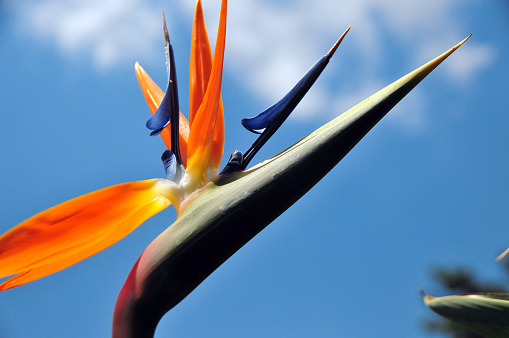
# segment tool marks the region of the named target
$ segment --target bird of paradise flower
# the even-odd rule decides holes
[[[206,31],[201,4],[198,0],[193,25],[191,53],[189,121],[180,113],[174,55],[165,23],[164,30],[168,77],[168,85],[165,93],[155,84],[139,64],[135,65],[136,75],[152,115],[146,125],[153,135],[160,134],[168,149],[161,155],[167,178],[132,182],[116,185],[81,196],[51,208],[23,222],[0,237],[0,277],[14,276],[0,285],[0,291],[16,287],[56,272],[87,258],[119,241],[147,219],[172,204],[178,212],[177,221],[151,243],[138,259],[121,290],[115,307],[113,333],[115,337],[151,336],[161,316],[179,302],[224,261],[303,195],[349,152],[364,135],[397,103],[468,38],[435,59],[388,86],[286,150],[249,170],[245,170],[253,157],[288,117],[325,68],[349,29],[340,37],[327,54],[320,58],[285,97],[255,117],[241,120],[245,128],[261,135],[245,153],[234,151],[223,170],[219,173],[224,144],[224,119],[221,92],[223,61],[225,47],[227,0],[222,0],[215,51],[213,57]],[[239,229],[238,215],[243,215],[243,223]]]
[[[215,53],[213,58],[204,21],[201,1],[197,1],[192,35],[190,81],[189,121],[179,111],[176,72],[174,56],[163,16],[168,73],[168,86],[165,93],[156,85],[140,65],[136,62],[135,71],[143,93],[153,117],[147,121],[147,127],[153,131],[151,135],[160,134],[168,149],[162,156],[167,178],[131,182],[108,187],[76,198],[46,210],[26,220],[0,237],[0,277],[15,275],[0,285],[0,290],[10,289],[59,271],[93,255],[119,241],[147,219],[172,204],[179,213],[182,203],[194,192],[218,175],[224,144],[224,120],[222,100],[220,93],[225,45],[227,1],[223,0],[221,10]],[[254,155],[295,107],[322,71],[343,38],[344,33],[330,52],[315,65],[287,96],[255,118],[243,120],[243,124],[252,131],[266,130],[244,156],[234,153],[223,174],[245,168]]]

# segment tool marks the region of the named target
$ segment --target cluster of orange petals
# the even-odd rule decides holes
[[[192,168],[208,166],[218,171],[223,153],[224,143],[224,121],[223,106],[220,94],[226,31],[226,1],[223,1],[214,58],[217,61],[213,64],[212,54],[203,16],[201,1],[197,1],[192,36],[190,67],[189,110],[189,120],[180,112],[179,128],[180,132],[179,145],[184,166]],[[135,69],[138,80],[152,115],[156,112],[165,94],[154,82],[140,65],[136,62]],[[170,132],[170,126],[167,126],[160,134],[168,149],[171,149]]]
[[[40,213],[21,223],[0,237],[0,278],[15,275],[0,285],[0,291],[18,286],[61,270],[89,257],[119,241],[147,219],[171,204],[172,195],[168,190],[168,181],[164,179],[152,179],[121,184],[102,189],[70,200]],[[223,152],[224,136],[224,119],[220,91],[221,85],[226,29],[226,0],[222,1],[219,27],[214,58],[213,58],[204,22],[201,4],[198,0],[196,10],[192,36],[190,83],[190,104],[189,121],[180,114],[180,148],[188,179],[193,183],[190,189],[196,190],[207,180],[212,172],[217,174]],[[140,66],[136,64],[136,74],[150,110],[154,114],[165,95]],[[170,125],[160,133],[166,145],[170,150]]]

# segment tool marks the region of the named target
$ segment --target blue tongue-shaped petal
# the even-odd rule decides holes
[[[166,92],[160,105],[153,116],[146,122],[146,127],[151,130],[154,130],[150,134],[151,136],[158,135],[171,121],[173,103],[172,102],[172,96],[171,83],[169,80]]]
[[[308,91],[325,68],[334,53],[349,29],[340,37],[340,38],[327,54],[318,60],[289,92],[279,101],[256,116],[251,118],[246,118],[240,121],[244,127],[252,132],[260,134],[264,132],[266,128],[274,124],[278,123],[277,129],[291,113],[302,99]]]
[[[244,127],[250,131],[254,133],[261,134],[265,129],[277,116],[277,114],[281,112],[286,102],[290,99],[289,97],[296,88],[294,87],[284,98],[265,110],[255,117],[242,119],[241,122]],[[303,80],[301,79],[299,83]]]
[[[259,134],[263,133],[268,126],[272,124],[278,119],[281,123],[289,116],[314,83],[328,63],[331,55],[325,55],[315,63],[294,87],[279,101],[256,116],[251,118],[246,118],[241,120],[242,125],[247,129],[252,132]]]
[[[351,27],[349,27],[342,35],[327,54],[318,60],[297,84],[279,101],[255,117],[243,119],[241,122],[245,128],[255,133],[261,134],[253,144],[246,152],[243,157],[242,165],[241,169],[245,169],[252,158],[288,117],[311,87],[322,72],[337,49],[339,45]]]

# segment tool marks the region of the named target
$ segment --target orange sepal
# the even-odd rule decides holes
[[[204,97],[191,126],[191,131],[188,146],[188,172],[192,175],[194,184],[200,184],[202,178],[206,173],[212,148],[216,122],[220,103],[220,93],[221,85],[225,44],[227,1],[222,0],[221,11],[214,58],[210,77]]]
[[[212,53],[204,20],[201,1],[197,0],[193,25],[190,66],[190,81],[189,120],[192,127],[194,117],[203,101],[209,80],[212,66]],[[208,167],[211,167],[217,173],[219,169],[224,147],[224,118],[222,101],[220,96],[220,101],[215,123],[213,142],[209,159]]]
[[[135,70],[137,78],[146,101],[152,115],[154,115],[160,104],[164,96],[164,92],[160,89],[141,66],[136,61],[135,66]],[[181,156],[185,166],[187,162],[187,147],[190,130],[190,124],[184,115],[180,112],[179,123],[179,147],[181,152]],[[171,145],[170,122],[162,131],[160,135],[168,149],[171,149]]]
[[[18,274],[0,285],[0,291],[21,285],[56,272],[87,258],[119,241],[147,219],[170,205],[170,201],[164,194],[162,179],[152,179],[121,184],[102,189],[73,199],[53,207],[34,216],[23,222],[0,237],[0,278]]]
[[[191,127],[195,116],[203,100],[209,80],[212,67],[212,53],[205,25],[202,6],[200,0],[198,0],[196,4],[195,13],[193,24],[191,47],[190,68],[189,111],[189,120]]]

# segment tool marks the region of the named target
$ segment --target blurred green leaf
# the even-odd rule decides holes
[[[491,294],[487,293],[458,295],[441,297],[431,297],[423,293],[423,298],[426,305],[435,312],[461,326],[471,330],[485,337],[492,338],[496,338],[509,337],[509,294]]]

